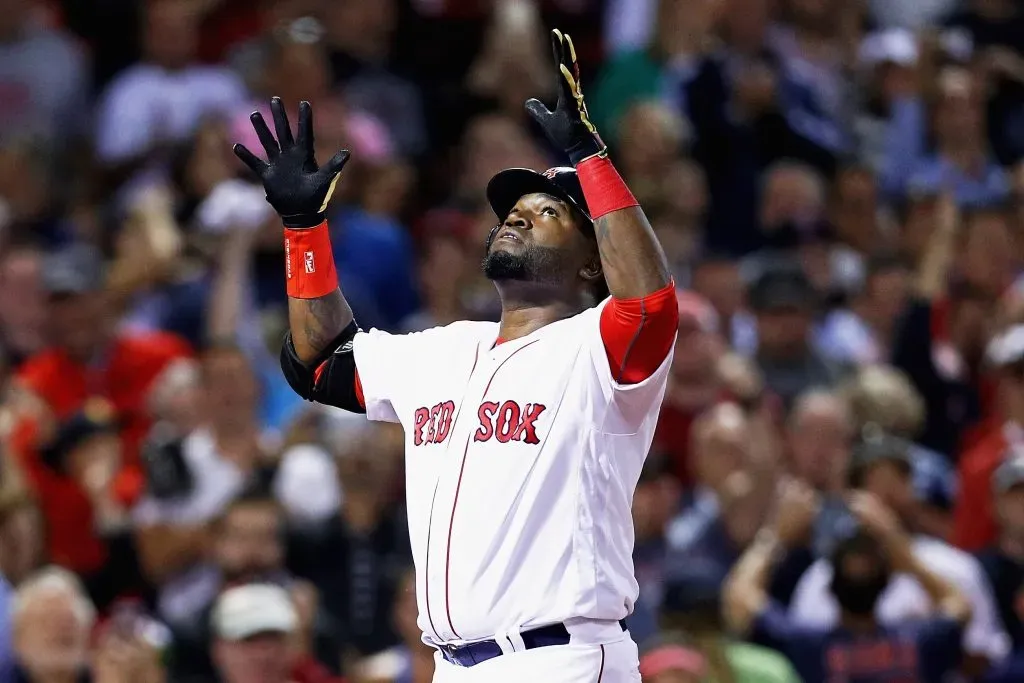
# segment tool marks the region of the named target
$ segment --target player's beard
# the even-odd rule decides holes
[[[526,245],[526,247],[517,253],[506,251],[500,247],[489,252],[482,262],[483,274],[492,281],[513,281],[534,282],[557,281],[561,262],[559,250],[533,245]]]

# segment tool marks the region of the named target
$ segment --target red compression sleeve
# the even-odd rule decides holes
[[[614,379],[621,384],[636,384],[648,378],[657,370],[668,355],[674,342],[679,317],[674,280],[664,287],[643,297],[632,299],[610,299],[601,312],[600,329],[602,339]]]
[[[325,221],[316,227],[307,229],[284,229],[284,239],[286,264],[286,283],[287,295],[292,298],[309,299],[321,297],[331,293],[338,287],[338,280],[334,262],[327,222]]]
[[[602,156],[593,156],[579,163],[575,168],[590,212],[591,218],[595,220],[611,212],[640,205],[609,159]]]

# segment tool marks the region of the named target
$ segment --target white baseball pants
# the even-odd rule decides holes
[[[435,653],[435,672],[432,683],[640,683],[641,679],[638,669],[638,647],[625,631],[620,640],[601,645],[581,644],[556,645],[506,654],[470,667],[461,667],[445,661],[440,652]]]

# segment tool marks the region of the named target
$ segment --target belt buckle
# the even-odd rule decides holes
[[[459,662],[456,653],[457,648],[455,646],[448,643],[441,643],[440,647],[443,653],[447,655],[446,660],[457,666],[462,666],[461,662]]]

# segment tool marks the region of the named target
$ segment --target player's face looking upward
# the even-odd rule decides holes
[[[600,264],[595,240],[587,237],[582,228],[583,218],[565,201],[544,193],[532,193],[521,197],[506,218],[489,239],[483,266],[485,276],[496,282],[514,281],[558,286],[576,289],[600,276]]]

